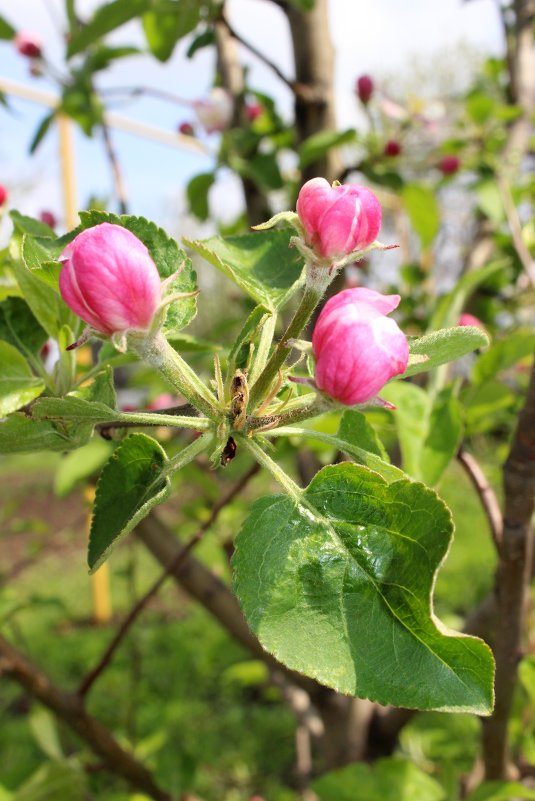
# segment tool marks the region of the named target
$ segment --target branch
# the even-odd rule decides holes
[[[496,634],[494,648],[496,663],[496,701],[494,715],[483,723],[483,753],[486,778],[490,780],[506,778],[508,772],[509,750],[507,729],[517,677],[518,663],[521,657],[527,592],[532,565],[533,532],[531,526],[535,503],[535,365],[534,361],[524,407],[520,413],[509,456],[504,467],[504,489],[505,503],[502,551],[495,579],[496,607]]]
[[[78,695],[83,698],[89,691],[94,683],[109,665],[115,652],[130,628],[143,610],[172,573],[180,570],[193,548],[199,543],[205,533],[214,523],[222,510],[246,487],[249,482],[259,471],[259,466],[256,462],[229,491],[213,506],[211,514],[184,546],[178,549],[175,557],[166,565],[165,569],[158,578],[132,608],[126,617],[95,667],[83,678],[78,690]]]
[[[478,495],[488,521],[493,541],[499,555],[502,549],[503,527],[503,519],[500,507],[495,493],[474,456],[461,447],[457,454],[457,459],[464,469],[472,483]]]
[[[499,191],[505,211],[515,250],[533,287],[535,289],[535,262],[523,238],[521,225],[517,209],[514,202],[509,185],[503,175],[497,173],[496,178]]]
[[[47,676],[20,654],[5,638],[0,635],[0,674],[5,673],[22,686],[71,728],[97,754],[101,757],[108,770],[124,779],[135,788],[144,792],[157,801],[172,801],[171,796],[157,785],[148,769],[121,746],[101,723],[86,712],[78,695],[65,692],[54,685]]]
[[[230,34],[234,39],[274,72],[280,80],[288,86],[292,91],[296,91],[296,87],[295,82],[290,79],[280,70],[278,66],[256,48],[255,46],[243,39],[231,25],[228,21],[225,16],[221,16],[221,20]]]

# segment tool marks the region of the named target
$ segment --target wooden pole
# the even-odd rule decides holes
[[[61,170],[61,176],[63,195],[64,219],[66,227],[70,230],[76,227],[79,223],[77,208],[75,168],[75,161],[72,122],[69,118],[62,114],[57,114],[57,120],[59,143],[59,151]]]

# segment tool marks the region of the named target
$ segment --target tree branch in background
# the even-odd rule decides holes
[[[102,760],[107,769],[114,774],[123,778],[133,787],[144,792],[157,801],[172,801],[172,796],[159,787],[148,769],[121,746],[101,723],[85,711],[81,700],[77,694],[65,692],[54,685],[46,675],[33,665],[10,644],[5,638],[0,635],[0,671],[13,679],[49,709],[81,738]]]
[[[517,209],[514,202],[508,182],[504,177],[498,173],[496,177],[498,187],[510,230],[515,250],[521,262],[527,276],[533,288],[535,289],[535,262],[523,238],[522,229]]]
[[[123,176],[119,161],[114,147],[109,128],[107,123],[103,119],[101,126],[105,148],[111,170],[113,181],[115,194],[118,202],[120,214],[128,214],[128,206],[126,190]]]
[[[493,648],[496,661],[496,702],[493,716],[483,722],[483,753],[487,780],[507,778],[509,756],[507,728],[517,677],[518,664],[522,653],[522,643],[527,593],[532,565],[533,532],[531,526],[535,502],[535,364],[534,360],[525,404],[520,414],[510,453],[504,468],[504,520],[502,550],[495,581],[496,607],[496,634]]]
[[[488,521],[493,541],[499,555],[502,547],[503,531],[503,519],[500,507],[495,493],[474,456],[461,447],[457,454],[457,459],[464,469],[477,493]]]
[[[213,525],[222,510],[246,487],[249,482],[259,471],[259,466],[256,462],[242,477],[213,507],[210,515],[185,545],[179,548],[175,556],[158,578],[132,608],[126,617],[95,667],[83,678],[78,690],[78,696],[85,697],[94,683],[109,665],[115,652],[131,627],[146,606],[159,590],[166,580],[174,571],[178,571],[185,561],[192,550],[201,540],[206,531]]]

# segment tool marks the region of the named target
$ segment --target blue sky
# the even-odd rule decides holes
[[[336,70],[336,94],[340,128],[359,125],[358,108],[353,95],[354,78],[365,71],[375,76],[391,75],[403,69],[409,58],[416,57],[432,71],[434,54],[463,42],[484,53],[500,53],[502,45],[495,0],[355,0],[330,0],[331,33],[337,51]],[[172,228],[184,211],[183,187],[193,175],[211,168],[213,159],[178,148],[146,141],[125,133],[112,133],[123,165],[132,213],[142,214]],[[12,203],[25,213],[36,214],[45,207],[62,217],[57,138],[53,131],[33,158],[28,157],[28,146],[36,126],[45,111],[28,101],[12,100],[12,114],[0,108],[0,181],[9,187]],[[210,50],[201,51],[191,60],[184,58],[188,42],[181,43],[170,61],[163,65],[144,55],[126,59],[103,76],[101,86],[147,85],[164,89],[191,100],[204,96],[211,86],[214,59]],[[229,16],[236,30],[268,55],[290,76],[292,71],[289,38],[282,12],[268,0],[228,0]],[[60,33],[64,0],[0,0],[0,12],[18,29],[35,30],[44,38],[46,55],[60,69],[64,47]],[[110,195],[111,183],[102,144],[75,133],[78,204],[83,208],[91,194]],[[192,110],[147,98],[116,109],[121,114],[173,132],[180,121],[192,119]],[[250,67],[250,85],[275,96],[285,116],[291,114],[292,99],[288,89],[275,78],[269,69],[244,50],[243,59]],[[17,54],[10,42],[0,42],[0,77],[48,91],[55,89],[48,81],[30,77],[27,60]],[[210,197],[217,215],[229,218],[240,208],[240,190],[234,178],[224,175]],[[114,42],[145,46],[139,23],[130,23],[114,35]],[[87,17],[97,0],[77,0],[81,15]],[[208,147],[215,150],[218,137],[206,137]]]

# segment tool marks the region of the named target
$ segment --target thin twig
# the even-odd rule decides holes
[[[31,663],[0,635],[0,675],[4,674],[16,681],[70,727],[101,758],[109,771],[125,779],[135,788],[142,791],[157,801],[172,801],[171,796],[157,785],[153,776],[147,768],[117,742],[111,733],[96,719],[87,713],[78,695],[66,692],[52,683],[48,676]]]
[[[484,474],[478,462],[474,456],[461,447],[457,454],[457,459],[462,466],[473,485],[480,499],[484,511],[488,521],[493,541],[497,551],[500,555],[503,542],[503,516],[495,492]]]
[[[99,90],[101,95],[106,96],[117,94],[126,94],[132,97],[138,97],[143,95],[150,96],[175,104],[189,107],[193,106],[194,101],[190,99],[184,98],[168,91],[146,86],[125,86],[123,87],[107,87]]]
[[[230,34],[236,41],[272,70],[283,83],[291,89],[293,93],[298,93],[303,90],[303,87],[299,87],[295,81],[290,79],[280,70],[278,66],[262,53],[253,45],[242,38],[240,34],[235,30],[223,15],[222,21]]]
[[[139,615],[159,590],[165,581],[170,575],[181,567],[192,550],[202,538],[205,533],[214,523],[222,510],[240,493],[259,470],[259,465],[255,463],[242,477],[220,500],[215,503],[209,516],[185,545],[179,550],[174,558],[166,567],[159,577],[133,607],[125,618],[95,667],[87,673],[81,682],[78,689],[78,696],[85,697],[93,685],[110,663],[116,650]]]
[[[156,421],[150,423],[146,422],[142,423],[138,421],[120,420],[96,424],[94,429],[106,438],[107,433],[112,429],[125,428],[138,428],[162,425]],[[160,409],[140,410],[144,413],[148,413],[158,415],[181,416],[198,416],[198,411],[192,404],[183,404],[181,405]],[[31,402],[19,410],[27,413],[27,410],[31,409]]]
[[[128,214],[128,205],[125,185],[123,176],[119,161],[111,138],[109,127],[107,122],[103,118],[101,125],[105,147],[109,162],[112,174],[115,192],[118,201],[120,214]]]

